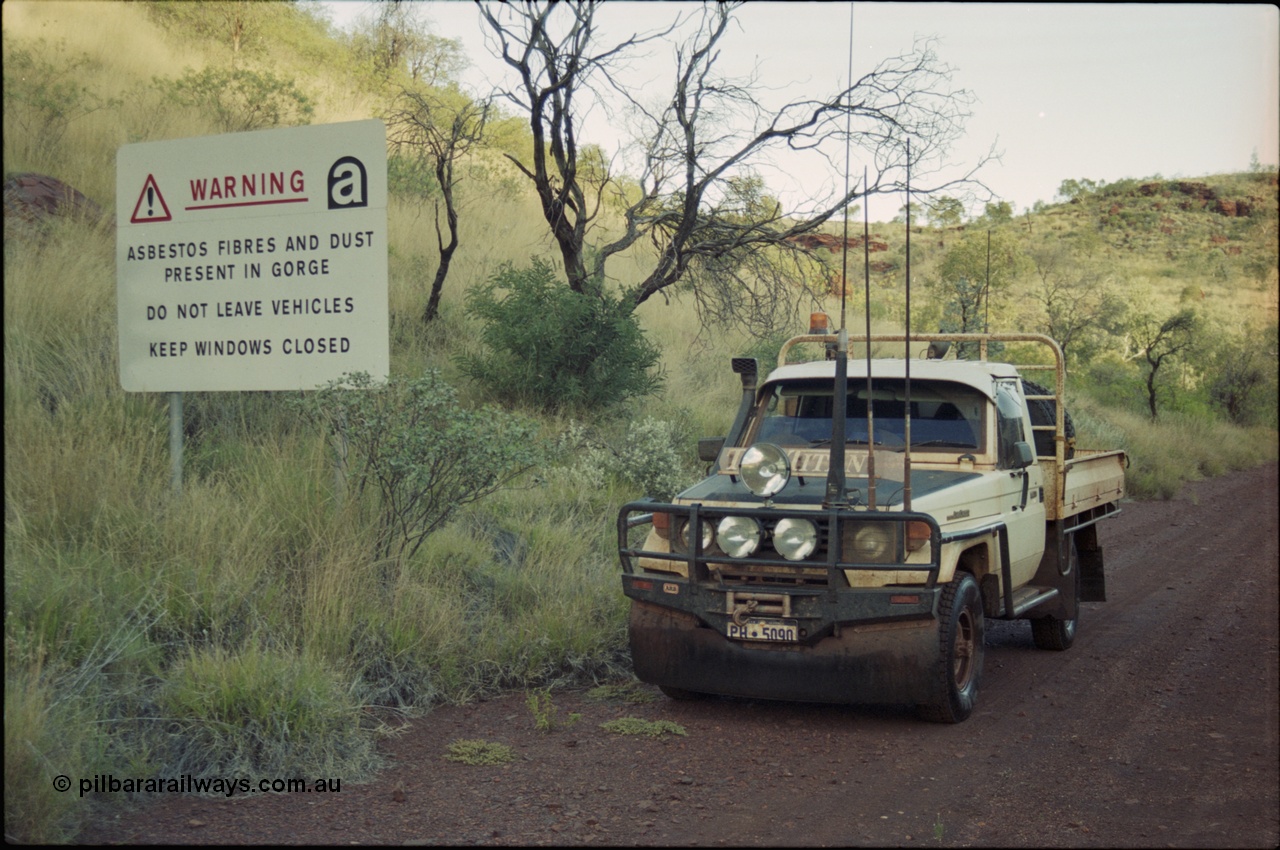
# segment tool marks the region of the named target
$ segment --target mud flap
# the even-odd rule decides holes
[[[1105,578],[1102,547],[1098,543],[1097,526],[1090,526],[1075,533],[1075,538],[1082,584],[1080,602],[1106,602]]]
[[[693,692],[765,699],[854,704],[918,704],[931,698],[931,677],[939,659],[938,621],[932,618],[893,623],[843,627],[812,644],[759,644],[730,640],[689,613],[633,600],[629,626],[631,652],[636,676],[644,682]]]
[[[1074,619],[1077,615],[1078,602],[1085,600],[1077,596],[1078,578],[1075,571],[1080,569],[1078,557],[1074,570],[1070,569],[1072,540],[1076,535],[1064,534],[1059,542],[1057,523],[1050,523],[1046,529],[1044,551],[1036,573],[1030,583],[1038,587],[1056,588],[1059,594],[1033,609],[1026,616],[1050,616],[1064,620]],[[1090,528],[1077,533],[1094,530]],[[1061,542],[1061,553],[1058,547]]]

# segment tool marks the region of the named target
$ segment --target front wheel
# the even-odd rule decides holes
[[[981,595],[977,582],[969,573],[959,573],[944,589],[939,608],[939,654],[932,673],[935,698],[933,702],[918,707],[920,717],[933,722],[958,723],[968,718],[974,707],[982,671],[985,647],[985,622]]]

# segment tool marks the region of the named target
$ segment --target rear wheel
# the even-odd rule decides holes
[[[1075,595],[1074,616],[1066,619],[1050,616],[1038,618],[1031,620],[1033,639],[1037,648],[1052,651],[1065,651],[1073,645],[1078,628],[1080,611],[1079,607],[1082,583],[1078,555],[1073,537],[1069,537],[1067,544],[1068,552],[1068,568],[1074,576],[1072,586]]]
[[[939,655],[933,670],[935,701],[918,707],[919,715],[930,722],[957,723],[969,718],[974,707],[982,671],[985,648],[985,622],[980,589],[974,578],[969,573],[959,573],[944,589],[939,608]]]

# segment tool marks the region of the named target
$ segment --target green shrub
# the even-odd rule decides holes
[[[448,760],[470,765],[495,765],[504,764],[514,761],[516,757],[513,749],[507,745],[478,739],[460,739],[448,744],[448,754],[444,757]]]
[[[655,702],[659,696],[651,690],[646,689],[637,679],[615,683],[611,683],[598,686],[587,691],[583,696],[588,700],[594,702],[620,702],[634,704]]]
[[[354,463],[344,457],[358,499],[370,487],[379,495],[378,558],[406,555],[412,557],[426,537],[446,523],[459,508],[493,494],[537,463],[541,455],[535,442],[536,424],[494,407],[475,411],[461,408],[455,390],[430,369],[416,379],[394,378],[376,385],[368,374],[351,374],[296,402],[304,413],[328,428],[340,451],[354,454]]]
[[[644,735],[650,737],[659,737],[666,733],[685,737],[687,731],[680,725],[671,721],[663,720],[649,721],[633,717],[625,717],[600,724],[601,728],[614,733],[624,735]]]
[[[1277,416],[1277,377],[1276,369],[1277,328],[1273,325],[1261,333],[1253,332],[1236,335],[1224,333],[1217,335],[1211,344],[1205,372],[1207,395],[1214,408],[1225,414],[1230,421],[1238,425],[1256,424],[1275,428]]]
[[[198,110],[210,118],[220,132],[238,132],[309,123],[314,112],[311,100],[292,80],[279,77],[268,71],[261,72],[245,69],[223,69],[210,67],[199,71],[187,70],[183,76],[173,81],[156,79],[156,84],[175,104]]]
[[[573,422],[560,438],[558,448],[560,455],[575,458],[564,472],[570,479],[585,487],[599,490],[604,484],[605,476],[611,476],[648,496],[668,500],[694,482],[699,476],[690,470],[680,455],[680,446],[683,441],[676,424],[650,417],[628,424],[625,436],[614,445],[592,437],[581,423]]]
[[[628,304],[605,293],[577,293],[557,280],[551,265],[537,258],[528,269],[505,266],[486,283],[473,288],[467,298],[467,312],[483,322],[482,338],[488,352],[459,357],[460,370],[498,397],[547,410],[607,408],[629,398],[648,395],[661,388],[660,350],[646,339]]]
[[[439,185],[433,170],[425,159],[392,154],[387,159],[387,179],[389,193],[418,200],[433,198],[440,194]]]
[[[1142,376],[1136,364],[1113,353],[1106,353],[1096,358],[1083,372],[1083,379],[1073,379],[1072,383],[1106,406],[1134,412],[1145,410],[1146,391]]]
[[[526,705],[532,715],[536,729],[543,732],[550,732],[560,728],[571,726],[578,722],[583,716],[579,713],[570,713],[566,722],[562,723],[557,721],[558,709],[551,696],[549,688],[545,688],[537,691],[530,691],[526,697]]]
[[[51,61],[41,58],[65,52],[65,43],[50,46],[44,39],[36,40],[30,50],[21,47],[6,37],[3,42],[3,59],[5,70],[3,77],[4,117],[6,129],[44,146],[58,146],[71,123],[104,107],[119,105],[116,101],[101,97],[77,81],[79,77],[99,69],[87,55],[67,58],[59,56]]]

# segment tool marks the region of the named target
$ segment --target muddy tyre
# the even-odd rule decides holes
[[[1064,619],[1051,616],[1031,619],[1033,640],[1038,649],[1052,651],[1065,651],[1073,645],[1077,633],[1080,613],[1079,606],[1080,602],[1082,582],[1078,555],[1073,537],[1069,537],[1067,545],[1069,569],[1074,573],[1075,617]]]
[[[960,723],[969,717],[975,705],[985,652],[985,623],[981,594],[976,580],[969,573],[959,573],[944,589],[939,608],[939,654],[932,673],[935,698],[931,703],[918,706],[919,717],[932,722]]]

